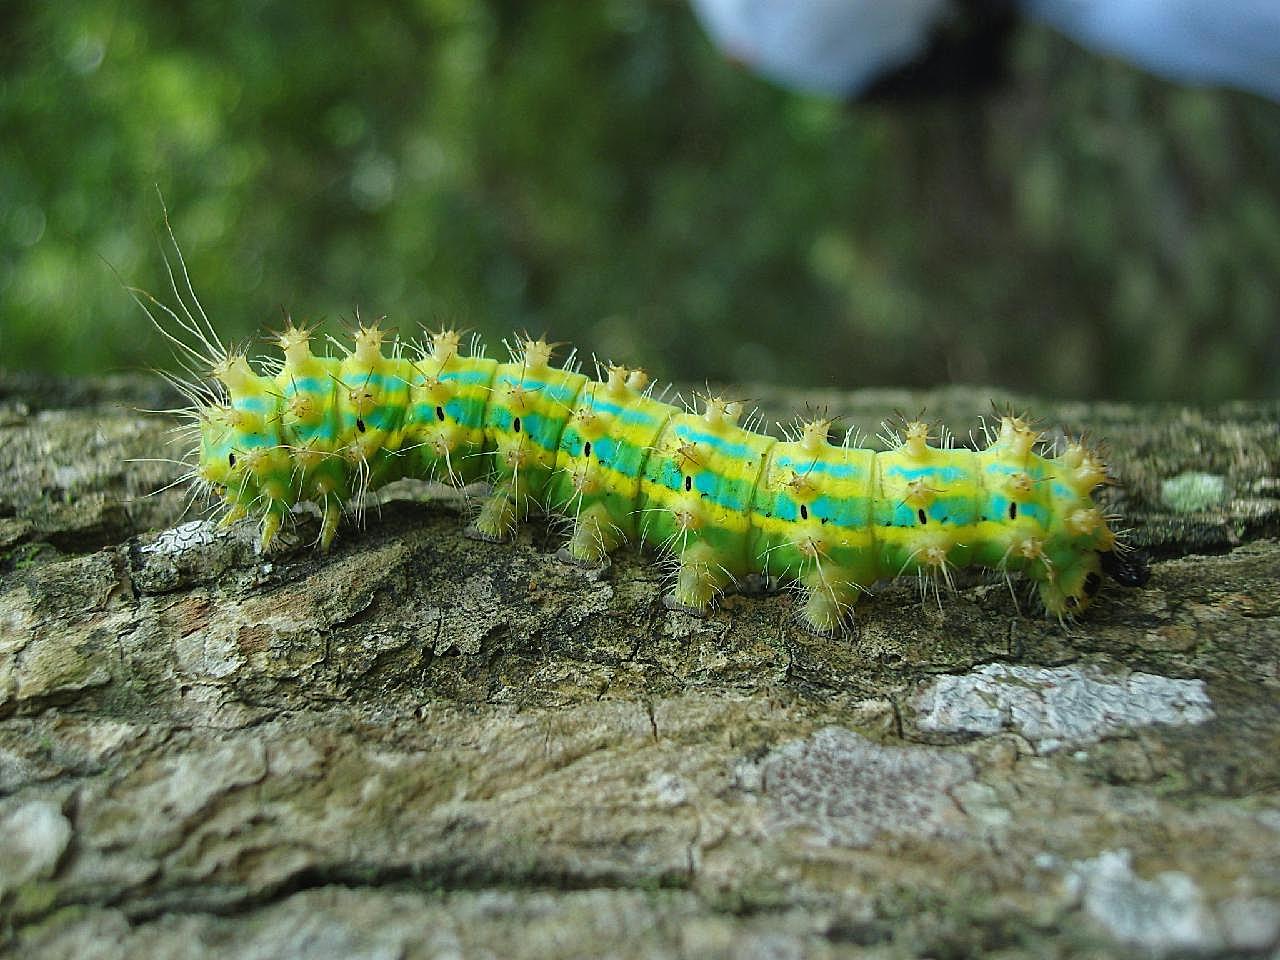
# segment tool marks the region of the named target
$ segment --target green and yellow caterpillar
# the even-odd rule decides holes
[[[1096,593],[1116,539],[1090,493],[1108,478],[1101,458],[1078,441],[1047,457],[1037,431],[1022,418],[1006,415],[982,451],[934,445],[924,422],[908,421],[885,453],[828,442],[829,420],[804,422],[784,441],[739,427],[740,404],[709,396],[695,412],[655,399],[643,371],[608,365],[592,380],[573,363],[552,365],[553,347],[542,339],[521,338],[505,364],[461,347],[459,334],[446,328],[413,345],[387,336],[378,324],[359,325],[344,356],[321,356],[312,351],[313,332],[291,322],[275,336],[284,358],[252,367],[244,351],[225,349],[198,305],[179,316],[149,296],[181,329],[161,330],[183,351],[198,382],[177,381],[188,394],[195,446],[191,477],[227,504],[223,523],[256,516],[265,551],[296,504],[311,501],[321,510],[319,546],[329,549],[344,511],[360,511],[369,492],[402,477],[492,486],[467,531],[482,540],[505,541],[531,513],[559,515],[571,525],[562,558],[598,568],[620,544],[636,542],[653,547],[675,567],[667,607],[704,614],[720,593],[750,574],[796,584],[804,594],[800,617],[807,628],[826,635],[845,628],[858,595],[880,580],[910,574],[949,584],[953,569],[975,566],[1010,574],[1020,572],[1035,584],[1047,614],[1061,618],[1082,612]]]

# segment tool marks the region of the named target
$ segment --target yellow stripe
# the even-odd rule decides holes
[[[705,508],[708,517],[707,526],[715,525],[727,531],[746,533],[750,528],[750,514],[727,509],[717,504],[709,503]],[[661,507],[678,500],[685,494],[670,489],[645,478],[641,484],[641,494],[651,505]],[[696,537],[697,531],[690,531]]]
[[[870,527],[854,528],[828,526],[819,528],[826,542],[837,548],[870,549],[877,541],[877,532]],[[766,536],[784,542],[802,537],[808,526],[804,521],[797,522],[777,517],[766,517],[761,514],[755,514],[752,519],[752,524]]]

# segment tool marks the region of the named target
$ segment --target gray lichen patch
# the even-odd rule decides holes
[[[268,772],[265,746],[255,738],[236,738],[203,751],[185,753],[172,760],[146,766],[107,788],[101,795],[93,791],[92,803],[86,805],[84,821],[86,841],[98,849],[121,849],[157,853],[172,849],[194,826],[202,826],[212,803],[241,788],[261,781]]]
[[[163,593],[214,581],[232,571],[242,578],[262,570],[271,561],[258,555],[256,524],[239,523],[222,530],[214,519],[188,521],[160,532],[137,543],[133,556],[132,580],[140,592],[152,594]]]
[[[1151,724],[1199,724],[1213,718],[1214,712],[1203,681],[1174,679],[1138,672],[1108,675],[1087,667],[1047,668],[990,663],[965,675],[941,677],[931,682],[914,700],[917,727],[927,732],[989,735],[1012,729],[1033,743],[1042,752],[1051,752],[1065,746],[1092,743],[1108,735]]]
[[[756,765],[741,765],[735,773],[742,786],[764,795],[766,808],[761,827],[766,836],[797,828],[821,843],[863,848],[886,834],[933,838],[961,833],[962,816],[948,792],[974,778],[974,769],[966,757],[935,748],[881,745],[843,727],[829,726],[804,739],[777,746]]]

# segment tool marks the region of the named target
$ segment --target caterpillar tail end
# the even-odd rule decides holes
[[[1126,550],[1122,553],[1114,549],[1100,552],[1099,558],[1103,572],[1114,581],[1125,587],[1142,587],[1149,581],[1151,573],[1147,555],[1142,551]]]
[[[1054,567],[1053,576],[1036,581],[1038,593],[1048,615],[1062,618],[1075,616],[1088,607],[1097,593],[1102,581],[1102,563],[1098,552],[1090,550],[1079,555],[1077,561],[1067,566]]]

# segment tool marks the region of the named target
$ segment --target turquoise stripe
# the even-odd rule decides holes
[[[861,477],[865,472],[860,466],[847,463],[833,463],[819,460],[803,459],[797,459],[787,455],[783,455],[774,460],[774,466],[783,469],[793,469],[802,475],[811,474],[824,474],[836,479],[847,479]]]
[[[291,377],[285,388],[285,396],[291,397],[298,393],[319,394],[330,393],[334,384],[330,381],[312,377],[303,377],[299,378]]]
[[[556,449],[564,421],[530,412],[520,415],[522,432],[545,450],[551,451]],[[493,406],[488,411],[487,424],[504,432],[515,435],[513,427],[515,415],[505,407]]]
[[[492,378],[492,371],[473,370],[465,371],[451,371],[440,374],[437,379],[441,381],[450,381],[465,385],[487,385]],[[420,383],[425,381],[416,381]]]
[[[799,505],[789,496],[780,492],[776,492],[768,509],[764,512],[771,513],[774,518],[789,522],[796,522],[799,518]],[[757,509],[754,513],[760,513]]]
[[[294,426],[294,430],[301,441],[320,440],[331,442],[336,438],[336,425],[329,421],[313,426],[303,423],[299,423]]]
[[[388,432],[396,430],[401,424],[404,407],[396,404],[388,404],[377,407],[370,416],[366,418],[366,425],[373,428]]]
[[[574,427],[567,423],[561,434],[559,445],[559,449],[569,454],[577,456],[581,454],[581,448],[583,441],[581,434]],[[593,451],[597,448],[597,444],[593,442]]]
[[[359,435],[356,425],[357,420],[363,420],[366,430],[373,429],[385,432],[396,429],[400,423],[400,416],[403,411],[403,407],[395,404],[385,404],[379,406],[363,417],[358,417],[351,411],[342,411],[342,422],[346,429],[353,437]]]
[[[246,449],[254,449],[277,446],[279,442],[277,438],[263,433],[242,433],[236,437],[235,448]]]
[[[958,467],[931,467],[909,468],[894,464],[885,469],[885,475],[900,477],[909,480],[915,480],[925,478],[934,479],[944,482],[955,482],[966,478],[968,471]]]
[[[977,516],[975,504],[973,498],[961,495],[946,497],[941,497],[935,500],[926,511],[930,520],[939,523],[945,522],[952,525],[965,526],[972,524]]]
[[[565,418],[567,418],[570,412],[569,408],[576,399],[580,388],[580,384],[562,384],[553,386],[548,389],[548,395],[558,402],[566,405]]]
[[[977,514],[972,500],[963,495],[937,497],[927,507],[921,508],[902,501],[891,505],[882,499],[878,504],[876,514],[877,521],[882,523],[887,519],[892,526],[905,528],[922,526],[919,521],[919,510],[924,509],[927,520],[932,523],[945,524],[949,526],[966,526],[972,524],[976,519]]]
[[[625,424],[634,425],[655,425],[659,422],[654,416],[641,410],[633,410],[610,402],[592,398],[590,409],[600,412],[610,414]]]
[[[987,501],[987,505],[990,509],[985,514],[989,520],[1007,520],[1009,507],[1012,499],[999,494],[991,494]],[[1047,525],[1048,514],[1045,508],[1035,502],[1018,502],[1017,511],[1019,517],[1028,517],[1036,520],[1043,525]]]
[[[694,479],[694,489],[722,507],[739,512],[747,512],[754,486],[754,477],[751,482],[726,478],[713,471],[703,470]]]
[[[904,503],[897,503],[894,508],[890,518],[891,524],[896,527],[906,528],[919,526],[917,508],[912,507]]]
[[[982,472],[994,474],[1006,477],[1024,473],[1034,480],[1040,480],[1044,476],[1042,467],[1037,464],[1028,464],[1024,466],[1008,465],[1001,463],[989,463],[982,466]]]
[[[233,405],[235,409],[247,412],[264,414],[276,412],[277,402],[274,397],[265,397],[249,396],[237,399]]]
[[[827,518],[838,527],[849,529],[863,529],[867,525],[864,521],[868,513],[867,508],[868,498],[855,496],[839,498],[826,495],[816,497],[810,506],[811,516]]]
[[[620,448],[623,444],[611,436],[603,436],[592,443],[594,457],[602,462],[611,464],[614,460],[618,458],[621,451]],[[627,443],[627,447],[634,450],[634,445]]]
[[[509,373],[502,373],[499,378],[499,383],[512,386],[520,386],[531,392],[545,392],[546,396],[569,407],[577,396],[580,384],[563,384],[551,385],[543,381],[532,379],[525,375],[518,378]],[[566,418],[570,412],[566,409]]]
[[[556,449],[561,432],[568,415],[566,411],[565,417],[557,418],[534,413],[526,414],[522,419],[522,429],[540,446],[545,450],[551,451]]]
[[[757,454],[755,450],[743,443],[729,443],[724,438],[697,430],[687,423],[678,423],[675,429],[677,436],[698,443],[705,443],[711,446],[718,452],[728,458],[741,461]]]
[[[475,428],[483,425],[486,402],[476,398],[453,398],[444,405],[447,416],[459,425],[470,428]],[[434,417],[434,407],[431,407],[431,416]]]
[[[931,522],[962,526],[971,524],[977,515],[974,502],[971,498],[961,495],[937,497],[926,509],[926,515]]]
[[[512,413],[506,408],[496,404],[492,404],[487,407],[485,414],[485,427],[495,428],[504,432],[511,432],[511,428],[514,417]]]
[[[701,469],[695,474],[689,474],[693,479],[693,490],[712,502],[727,509],[739,512],[747,512],[750,506],[750,496],[754,489],[754,477],[751,481],[727,479],[713,470]],[[684,492],[684,473],[678,468],[673,458],[662,461],[658,483],[679,494]]]
[[[592,441],[592,454],[590,459],[624,476],[635,478],[641,475],[647,449],[639,447],[628,441],[606,435]],[[560,449],[566,452],[581,457],[583,440],[579,431],[567,426],[561,437]]]
[[[523,374],[518,377],[508,372],[505,372],[499,375],[498,381],[499,385],[520,386],[534,392],[539,392],[546,388],[547,384],[543,381],[531,378]]]
[[[614,440],[610,439],[610,446],[600,457],[601,462],[617,472],[630,477],[638,477],[642,475],[646,462],[651,451],[646,447],[639,446],[626,440]]]

